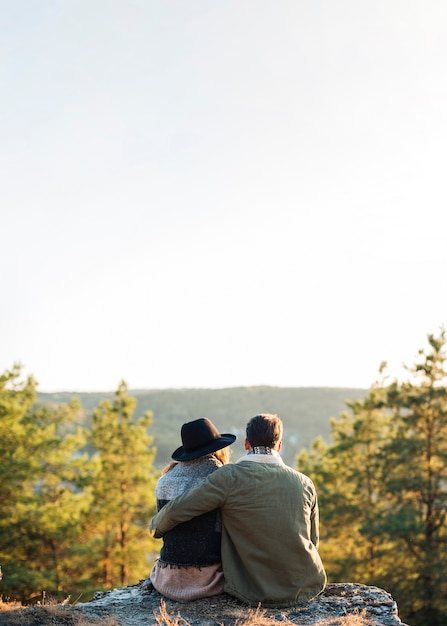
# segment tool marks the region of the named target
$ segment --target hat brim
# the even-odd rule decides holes
[[[231,434],[221,434],[221,436],[206,445],[194,450],[186,451],[182,445],[174,451],[171,456],[172,459],[178,461],[184,461],[196,459],[231,445],[236,440],[236,436]]]

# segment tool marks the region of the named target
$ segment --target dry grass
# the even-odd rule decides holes
[[[267,611],[259,607],[256,609],[250,609],[244,612],[244,616],[238,619],[234,622],[234,626],[278,626],[278,621],[266,615]],[[369,626],[370,622],[368,622],[366,617],[365,612],[348,615],[336,618],[331,618],[318,622],[317,626]],[[180,612],[176,615],[168,613],[165,602],[161,600],[159,613],[154,612],[155,622],[158,626],[191,626],[190,623],[180,616]],[[285,626],[293,626],[295,623],[288,620],[284,620],[280,623]]]
[[[277,626],[278,624],[277,620],[266,617],[266,611],[259,607],[255,610],[250,608],[248,611],[244,611],[244,617],[238,619],[234,622],[234,626]],[[154,612],[155,622],[158,626],[190,626],[190,623],[181,617],[180,613],[177,613],[177,615],[169,614],[167,610],[165,602],[161,600],[160,605],[159,613]],[[280,623],[288,626],[294,623],[288,621],[284,621]]]
[[[23,607],[20,603],[14,602],[4,602],[0,600],[0,620],[1,626],[119,626],[119,622],[113,616],[107,616],[103,618],[90,618],[70,611],[70,605],[66,604],[60,604],[51,601],[44,605],[36,605]]]
[[[334,618],[329,618],[323,621],[319,622],[317,626],[368,626],[372,623],[367,619],[365,610],[360,613],[355,613],[347,615],[342,617]]]

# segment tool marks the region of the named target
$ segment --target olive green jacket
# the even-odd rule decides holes
[[[169,502],[151,521],[151,528],[157,538],[162,536],[178,524],[218,507],[222,510],[223,531],[222,536],[222,562],[225,580],[225,591],[252,606],[262,603],[266,607],[295,605],[309,601],[324,589],[326,582],[326,574],[317,550],[319,537],[318,524],[318,506],[316,492],[312,481],[306,476],[285,465],[278,453],[273,455],[246,455],[237,463],[223,466],[208,476],[201,484]]]

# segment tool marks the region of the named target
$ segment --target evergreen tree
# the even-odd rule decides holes
[[[410,382],[394,383],[387,388],[387,404],[391,411],[396,429],[393,438],[384,449],[387,465],[384,485],[389,506],[383,522],[382,532],[392,538],[406,556],[400,576],[396,576],[395,584],[396,594],[405,599],[403,605],[410,615],[409,619],[434,626],[447,623],[447,401],[446,341],[445,331],[441,331],[440,336],[428,335],[429,348],[421,351],[415,366],[409,369],[411,376]]]
[[[4,572],[2,591],[9,597],[25,601],[45,590],[57,593],[72,588],[79,570],[73,571],[73,559],[81,526],[81,518],[88,505],[88,492],[82,490],[82,477],[85,473],[86,456],[79,453],[86,441],[82,431],[69,432],[81,407],[76,403],[52,407],[35,406],[35,381],[31,378],[21,381],[21,368],[16,366],[0,377],[0,455],[0,558]]]
[[[380,385],[374,385],[365,399],[346,403],[350,410],[342,413],[339,418],[331,420],[333,444],[327,446],[321,439],[317,439],[312,446],[310,455],[304,451],[297,457],[298,468],[311,476],[316,483],[321,511],[321,552],[332,580],[353,580],[357,582],[365,582],[373,577],[377,580],[381,569],[384,556],[390,549],[390,544],[379,539],[377,529],[386,507],[381,496],[383,478],[382,449],[390,434],[390,419],[382,410],[384,392]]]
[[[93,412],[92,429],[89,438],[96,452],[93,458],[95,466],[92,476],[93,505],[90,513],[87,534],[95,538],[93,550],[98,568],[96,578],[97,582],[105,588],[137,582],[149,574],[150,561],[158,551],[159,543],[151,537],[148,528],[148,521],[155,511],[155,497],[154,493],[156,474],[153,464],[155,453],[152,437],[146,432],[153,418],[149,411],[135,423],[132,418],[136,403],[134,398],[128,396],[126,383],[122,382],[116,391],[113,404],[103,400]]]
[[[321,526],[321,553],[331,580],[348,580],[381,586],[391,592],[399,604],[400,613],[414,626],[439,626],[447,624],[447,407],[446,338],[442,330],[440,336],[428,336],[429,348],[419,352],[419,360],[409,371],[410,381],[386,383],[384,379],[373,386],[365,400],[346,403],[349,410],[331,422],[333,442],[328,445],[320,440],[314,441],[310,453],[302,452],[298,457],[298,468],[311,476],[316,483],[320,504]]]
[[[16,580],[21,578],[20,569],[26,576],[25,558],[21,549],[22,539],[22,530],[18,524],[17,512],[25,497],[24,485],[34,477],[33,450],[38,432],[33,421],[31,410],[36,394],[36,384],[32,376],[22,381],[20,365],[14,365],[14,367],[0,376],[0,562],[3,568],[2,590],[10,596]]]
[[[26,505],[20,509],[21,525],[30,540],[27,550],[27,562],[35,573],[34,584],[40,590],[45,590],[59,597],[83,590],[85,586],[82,554],[83,550],[80,540],[84,519],[88,511],[92,498],[90,490],[86,485],[89,474],[89,462],[87,453],[83,452],[86,442],[86,435],[82,428],[73,428],[81,408],[77,401],[73,400],[70,404],[53,407],[36,407],[34,416],[40,425],[43,438],[41,449],[35,456],[37,479],[29,485],[29,492]]]
[[[154,485],[157,476],[152,464],[155,452],[147,430],[151,423],[151,415],[148,411],[137,423],[131,421],[136,401],[127,395],[126,385],[122,383],[115,395],[115,403],[102,402],[94,412],[92,432],[88,436],[95,452],[90,459],[86,451],[87,432],[76,426],[82,412],[79,402],[74,399],[69,405],[36,405],[36,383],[32,378],[22,379],[20,365],[0,376],[0,562],[3,568],[2,593],[7,597],[25,602],[45,591],[60,596],[83,593],[118,584],[126,585],[148,575],[151,561],[158,554],[159,542],[151,538],[147,525],[155,510]]]

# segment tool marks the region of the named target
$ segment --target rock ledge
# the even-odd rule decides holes
[[[124,626],[149,626],[161,623],[155,617],[160,615],[161,604],[165,601],[167,613],[175,618],[179,615],[191,626],[231,626],[248,614],[248,607],[228,594],[186,603],[180,603],[167,599],[156,591],[148,581],[141,581],[137,585],[113,590],[109,592],[98,592],[90,602],[76,604],[73,609],[94,617],[112,615]],[[323,593],[309,603],[292,607],[273,609],[265,609],[265,617],[287,625],[316,626],[324,620],[333,620],[351,614],[363,614],[369,626],[407,626],[398,618],[398,606],[389,593],[377,587],[351,583],[334,583],[328,585]]]

